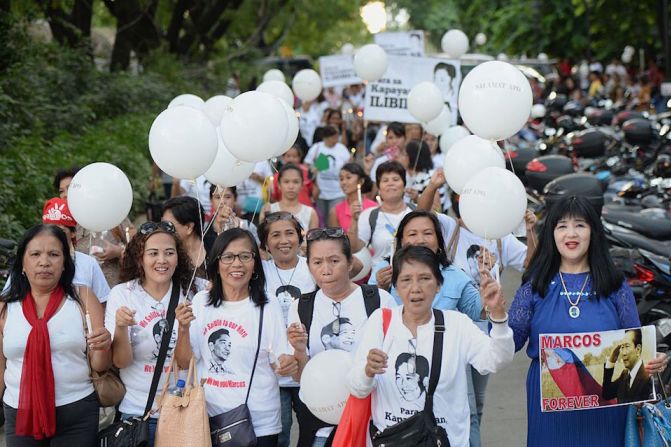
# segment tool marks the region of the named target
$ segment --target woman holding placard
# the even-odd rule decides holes
[[[585,198],[572,196],[564,198],[551,207],[539,238],[539,247],[532,258],[523,277],[523,285],[517,292],[510,310],[510,325],[514,332],[516,350],[520,350],[528,340],[527,354],[532,360],[527,378],[528,446],[563,447],[624,445],[626,406],[547,413],[542,413],[540,407],[540,363],[539,333],[575,333],[613,330],[640,326],[634,297],[626,282],[609,257],[608,246],[598,214]],[[667,357],[661,355],[645,365],[646,372],[653,373],[664,369]]]

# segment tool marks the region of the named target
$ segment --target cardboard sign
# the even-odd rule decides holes
[[[353,55],[332,55],[319,58],[320,75],[322,80],[322,84],[324,88],[339,86],[343,86],[355,84],[359,84],[363,82],[356,74],[353,67]]]
[[[374,35],[374,39],[375,43],[383,48],[388,55],[407,56],[421,57],[424,56],[424,32],[421,30],[413,30],[406,32],[388,32],[378,33]]]

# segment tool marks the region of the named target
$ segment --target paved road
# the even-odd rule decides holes
[[[510,447],[523,446],[526,442],[526,399],[525,382],[529,360],[524,351],[520,351],[516,355],[512,365],[499,373],[491,376],[487,391],[487,396],[482,429],[482,447],[496,447],[503,446]],[[510,303],[520,282],[520,275],[508,269],[504,273],[502,282],[505,295]],[[4,431],[0,430],[0,447],[5,447]],[[297,430],[292,430],[292,445],[296,445],[297,435]]]

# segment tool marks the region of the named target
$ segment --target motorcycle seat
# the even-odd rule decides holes
[[[632,248],[642,249],[664,257],[668,259],[671,258],[671,241],[664,241],[654,240],[633,232],[611,228],[607,233],[609,235],[609,239],[614,239],[625,244]]]
[[[643,236],[660,241],[664,241],[671,240],[671,219],[666,218],[664,219],[652,218],[644,213],[626,210],[628,211],[609,208],[603,214],[603,218],[609,223],[623,227],[635,232],[639,233]]]

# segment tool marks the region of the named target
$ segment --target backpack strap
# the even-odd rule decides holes
[[[302,294],[299,299],[297,308],[299,317],[301,323],[305,326],[308,337],[307,345],[309,351],[310,333],[310,329],[313,317],[314,309],[314,304],[317,291],[314,291],[306,294]]]
[[[372,243],[373,235],[375,231],[376,225],[379,215],[380,211],[380,207],[375,207],[377,208],[372,209],[370,214],[369,217],[369,224],[371,231],[370,237],[367,245],[370,246]]]
[[[431,414],[433,420],[433,396],[439,380],[442,366],[442,361],[443,341],[445,329],[444,315],[442,310],[433,309],[434,317],[434,339],[430,373],[429,385],[426,397],[424,410],[427,414]]]
[[[375,285],[364,284],[359,287],[361,287],[364,300],[364,304],[366,309],[366,313],[368,317],[377,309],[380,308],[380,299],[379,288]]]

